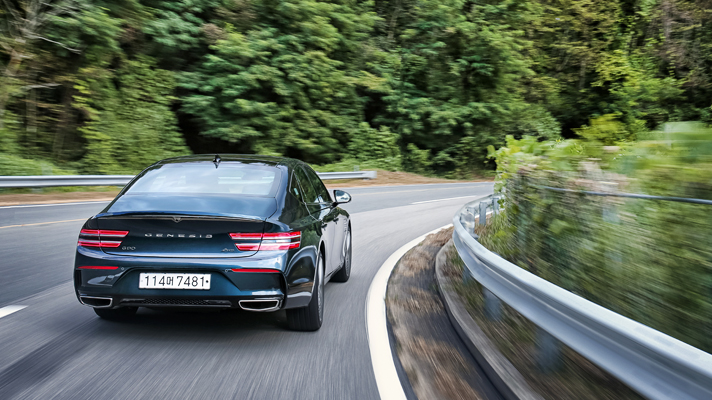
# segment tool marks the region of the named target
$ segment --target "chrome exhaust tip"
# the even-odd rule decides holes
[[[79,299],[82,304],[88,306],[95,308],[108,308],[112,307],[113,301],[112,297],[106,297],[84,296],[80,296]]]
[[[281,303],[281,299],[268,298],[266,299],[260,299],[240,300],[238,303],[241,309],[248,311],[259,312],[268,312],[275,311],[279,310]]]

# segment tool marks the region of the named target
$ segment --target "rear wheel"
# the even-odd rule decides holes
[[[289,328],[293,330],[304,331],[315,331],[320,329],[323,320],[324,286],[323,271],[324,273],[324,263],[322,255],[320,253],[317,263],[317,269],[312,296],[310,303],[305,307],[287,310],[287,319]]]
[[[343,265],[340,270],[335,273],[331,279],[331,281],[338,282],[346,282],[349,280],[350,276],[352,257],[351,229],[349,228],[346,235],[345,244],[346,247]]]
[[[129,318],[135,315],[139,307],[121,307],[119,308],[93,308],[96,314],[103,319],[112,320],[124,320]]]

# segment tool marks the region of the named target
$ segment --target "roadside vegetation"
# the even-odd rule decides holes
[[[4,0],[0,9],[0,175],[53,174],[131,174],[160,159],[191,153],[260,153],[295,157],[327,169],[375,168],[451,178],[468,178],[496,166],[487,156],[487,146],[502,147],[507,135],[545,140],[597,135],[588,119],[603,117],[621,127],[616,140],[632,140],[668,121],[698,121],[710,123],[712,99],[712,15],[709,0],[563,0],[470,1],[458,0],[117,0]]]
[[[482,230],[480,241],[487,247],[532,273],[605,307],[679,339],[708,352],[712,352],[712,340],[708,333],[712,327],[712,253],[710,233],[712,229],[712,205],[598,195],[584,195],[580,190],[612,194],[628,193],[712,200],[712,130],[701,124],[668,124],[663,131],[649,133],[635,141],[627,141],[619,136],[624,128],[619,123],[603,117],[591,121],[590,127],[581,132],[584,139],[541,142],[531,136],[518,140],[509,137],[506,146],[491,153],[498,165],[497,189],[504,192],[503,213],[494,218],[488,227]],[[569,189],[574,192],[555,192],[552,188]]]

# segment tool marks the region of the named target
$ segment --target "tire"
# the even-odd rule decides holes
[[[345,243],[347,247],[343,264],[340,270],[332,276],[331,281],[338,282],[347,282],[350,277],[352,258],[352,250],[351,229],[349,228],[347,232]]]
[[[317,263],[317,269],[311,301],[306,307],[291,309],[286,310],[289,329],[299,331],[315,331],[320,329],[323,320],[324,286],[324,263],[322,255],[320,253]]]
[[[120,307],[118,308],[94,308],[94,312],[103,319],[116,321],[129,319],[135,315],[139,307]]]

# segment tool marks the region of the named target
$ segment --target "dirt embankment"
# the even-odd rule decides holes
[[[423,243],[414,248],[403,257],[394,271],[389,281],[386,300],[388,315],[396,341],[395,346],[399,360],[418,399],[458,400],[463,399],[487,399],[491,390],[483,380],[475,361],[457,335],[449,320],[436,288],[434,273],[435,257],[442,246],[450,239],[452,232],[452,228],[428,236]]]

